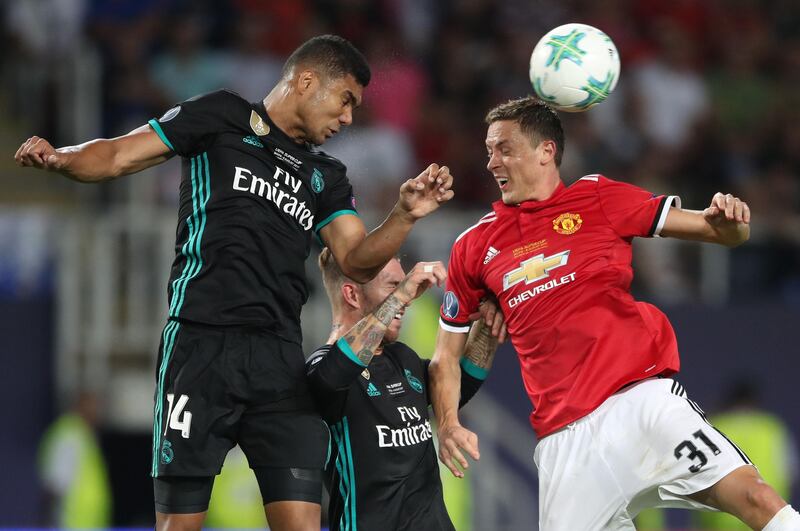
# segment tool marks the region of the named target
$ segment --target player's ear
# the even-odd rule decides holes
[[[319,76],[313,70],[305,69],[300,71],[295,75],[294,84],[295,88],[298,94],[303,95],[312,90],[319,81]]]
[[[555,160],[557,149],[556,143],[552,140],[543,140],[539,145],[537,149],[540,153],[540,165],[546,165]]]
[[[343,283],[341,289],[342,298],[346,306],[352,309],[360,309],[362,305],[362,300],[361,293],[358,287],[351,283]]]

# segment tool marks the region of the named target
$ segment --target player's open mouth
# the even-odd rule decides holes
[[[501,190],[503,190],[507,187],[508,181],[508,179],[506,178],[498,178],[497,180],[496,178],[499,187],[500,187]]]

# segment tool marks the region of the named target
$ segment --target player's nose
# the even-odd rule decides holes
[[[339,121],[342,126],[349,126],[352,122],[352,110],[348,104],[345,108],[339,117]]]
[[[487,168],[490,172],[494,169],[499,167],[500,159],[494,152],[490,156],[486,166]]]

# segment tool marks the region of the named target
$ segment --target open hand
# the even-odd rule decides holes
[[[401,187],[398,207],[413,219],[417,220],[429,214],[437,209],[439,205],[453,198],[455,192],[452,190],[453,178],[447,166],[440,166],[434,162],[415,178],[407,180]]]
[[[473,459],[478,460],[480,456],[478,448],[478,438],[476,434],[459,425],[449,425],[451,426],[441,427],[438,432],[439,446],[439,457],[441,461],[452,473],[455,477],[464,478],[464,470],[469,469],[469,464],[462,451],[467,453]]]

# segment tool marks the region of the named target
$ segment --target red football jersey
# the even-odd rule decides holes
[[[658,236],[673,202],[680,207],[678,196],[656,196],[640,188],[598,175],[589,175],[567,188],[561,182],[552,196],[544,201],[529,201],[512,207],[499,201],[493,204],[494,211],[459,236],[452,248],[446,292],[441,310],[440,326],[451,332],[469,332],[469,315],[477,310],[481,297],[494,293],[502,308],[513,345],[518,353],[524,385],[534,407],[530,420],[540,438],[588,414],[624,385],[650,376],[674,374],[680,368],[675,334],[665,315],[651,304],[635,301],[629,291],[633,273],[631,265],[633,236]]]

